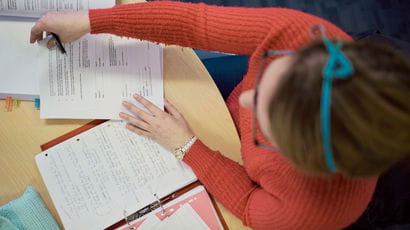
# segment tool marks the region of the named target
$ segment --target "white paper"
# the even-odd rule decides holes
[[[132,227],[138,226],[137,229],[142,230],[148,229],[150,230],[159,228],[163,227],[165,229],[184,229],[184,227],[188,226],[188,229],[207,229],[211,228],[199,215],[194,209],[192,209],[191,203],[197,199],[195,196],[206,190],[203,186],[196,186],[196,187],[186,192],[179,196],[175,199],[169,202],[165,203],[164,207],[167,211],[167,218],[172,217],[175,213],[179,212],[178,215],[170,223],[166,221],[165,222],[158,218],[157,214],[161,212],[162,208],[158,208],[147,214],[135,220],[130,222],[129,225],[123,225],[115,229],[117,230],[128,230]],[[217,226],[212,226],[216,229],[224,229],[219,219],[218,218],[218,222]],[[175,210],[174,208],[169,208],[189,198],[189,200],[184,202]],[[185,205],[189,205],[189,207],[184,207],[184,210],[181,212],[178,210]],[[215,210],[212,206],[213,214],[217,217],[217,215]],[[178,220],[182,217],[192,220]],[[142,224],[137,224],[141,222],[143,220]],[[175,228],[171,228],[172,225]]]
[[[84,11],[89,9],[102,8],[107,8],[111,7],[115,5],[115,0],[94,0],[96,1],[88,0],[0,0],[0,15],[38,18],[42,15],[49,11]]]
[[[206,224],[196,212],[189,204],[184,204],[174,213],[170,216],[166,218],[158,224],[156,226],[152,226],[151,230],[166,230],[170,229],[187,230],[193,230],[191,229],[200,230],[208,230],[210,229]],[[146,228],[147,230],[150,228]]]
[[[210,229],[207,225],[190,205],[186,203],[183,205],[175,212],[161,221],[157,216],[152,214],[148,216],[144,221],[138,228],[138,230],[167,230],[171,229],[186,230],[193,230],[191,229],[200,230],[208,230]]]
[[[100,119],[119,119],[119,111],[127,112],[121,103],[125,100],[135,102],[131,95],[136,93],[142,95],[160,108],[164,107],[163,96],[162,57],[162,46],[152,43],[135,39],[123,38],[106,34],[86,35],[77,41],[65,44],[67,55],[62,54],[58,49],[50,50],[48,58],[49,62],[40,78],[41,118],[65,118]]]
[[[145,215],[145,220],[143,222],[138,228],[138,230],[151,230],[156,227],[160,225],[161,224],[161,220],[153,213],[151,213],[146,216]]]
[[[10,96],[24,100],[33,100],[39,97],[39,77],[42,72],[41,69],[47,66],[47,49],[29,43],[29,38],[31,29],[35,22],[40,16],[49,11],[84,11],[93,8],[107,8],[115,5],[115,0],[0,0],[0,29],[1,33],[0,40],[0,99]]]
[[[65,229],[102,229],[124,218],[124,211],[128,215],[155,201],[154,192],[161,198],[196,180],[195,175],[189,167],[182,163],[177,161],[172,154],[150,139],[135,134],[124,128],[126,122],[116,121],[109,121],[78,135],[39,154],[35,158],[38,167],[55,206],[62,221]]]
[[[0,76],[0,98],[5,98],[6,96],[10,96],[24,100],[32,100],[39,97],[39,77],[42,71],[41,68],[47,64],[47,49],[38,45],[29,44],[29,39],[31,27],[35,24],[33,22],[15,21],[0,21],[0,29],[1,33],[0,40],[0,67],[1,71]]]

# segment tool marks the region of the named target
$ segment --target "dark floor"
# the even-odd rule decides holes
[[[343,30],[352,35],[368,31],[378,31],[385,35],[391,36],[395,38],[410,42],[410,0],[179,0],[186,2],[204,2],[208,4],[230,6],[265,7],[271,6],[284,7],[301,10],[326,19],[341,27]]]

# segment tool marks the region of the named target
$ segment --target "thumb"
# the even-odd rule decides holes
[[[47,43],[47,48],[49,48],[50,49],[55,47],[56,46],[56,42],[55,38],[51,38]]]

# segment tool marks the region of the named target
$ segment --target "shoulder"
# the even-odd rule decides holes
[[[336,25],[324,19],[311,14],[296,10],[283,8],[272,8],[272,14],[269,21],[269,31],[259,48],[263,50],[267,50],[271,49],[276,50],[297,50],[309,44],[314,38],[311,33],[311,29],[317,25],[321,25],[325,28],[326,36],[329,38],[344,40],[351,40],[351,37]]]

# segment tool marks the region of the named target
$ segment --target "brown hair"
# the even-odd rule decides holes
[[[410,155],[410,63],[407,57],[385,45],[367,41],[344,43],[342,51],[352,63],[355,73],[348,79],[333,79],[331,105],[331,136],[333,155],[337,171],[349,176],[360,177],[378,175],[403,158]],[[269,112],[273,136],[278,146],[286,157],[304,171],[311,173],[324,175],[329,174],[329,170],[325,162],[322,142],[320,116],[320,105],[322,81],[322,70],[328,58],[328,53],[322,42],[315,42],[294,55],[293,66],[284,77],[278,90],[271,101]]]

